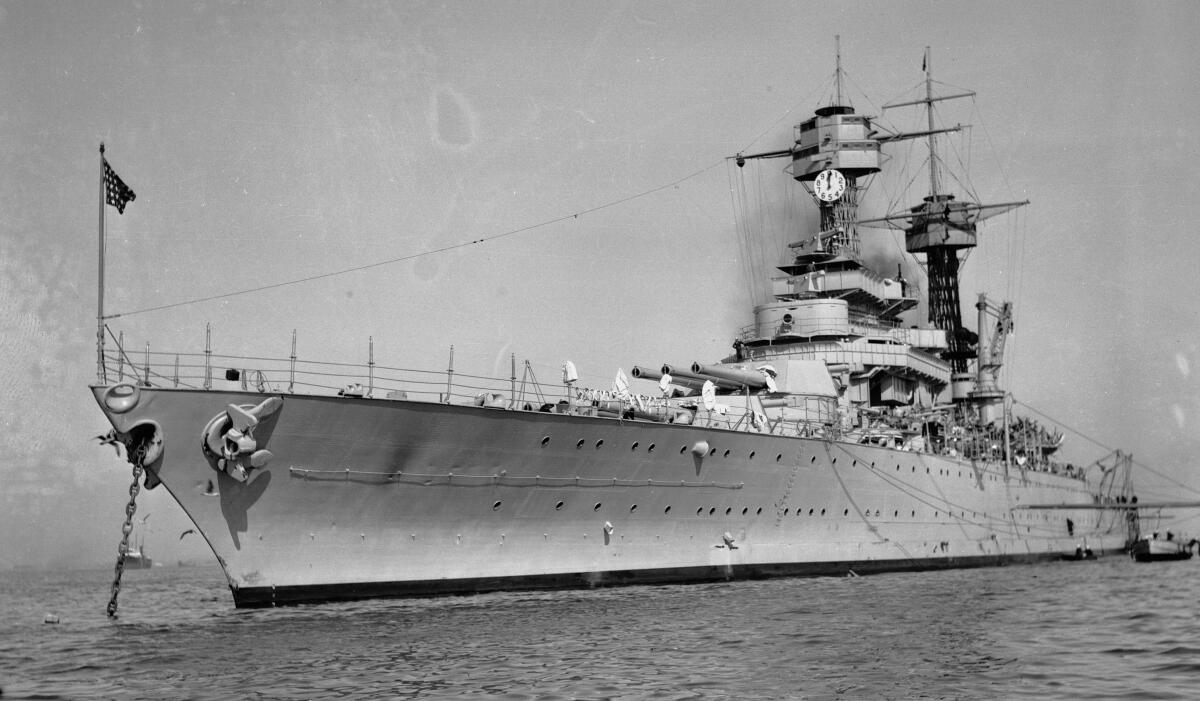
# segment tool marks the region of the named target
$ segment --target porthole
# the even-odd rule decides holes
[[[672,507],[669,505],[664,508],[664,514],[666,514],[670,513]]]
[[[744,507],[742,510],[742,515],[747,515],[748,513],[748,507]]]
[[[725,450],[723,456],[724,458],[728,458],[730,456],[731,452],[730,450]]]
[[[729,516],[732,512],[732,507],[727,507],[725,511],[725,515]]]
[[[852,467],[858,466],[857,465],[857,460],[852,460]]]
[[[601,439],[596,441],[595,446],[598,449],[603,446],[605,440]]]
[[[749,455],[749,459],[753,459],[755,457],[756,453],[755,451],[751,451]]]
[[[761,515],[762,511],[762,507],[760,507],[756,509],[756,515]]]
[[[551,440],[549,436],[545,436],[541,439],[540,443],[542,447],[544,447],[548,445],[550,441]]]
[[[635,513],[638,507],[637,504],[633,504],[630,508],[630,513]]]
[[[785,508],[784,512],[784,516],[790,515],[789,514],[790,510],[789,508]]]
[[[709,510],[709,515],[714,515],[716,511],[716,507],[711,507]]]
[[[579,439],[576,445],[577,449],[582,448],[585,443],[585,439]]]
[[[836,456],[835,458],[832,458],[831,463],[832,465],[836,465],[837,461],[837,460]]]
[[[894,513],[894,517],[898,517],[898,511],[897,509]]]
[[[782,456],[782,454],[777,454],[775,461],[778,462],[781,460]]]
[[[716,454],[717,450],[716,448],[711,448],[709,452],[709,456],[713,456]]]
[[[631,446],[631,450],[635,451],[639,447],[639,443],[638,442],[634,442]]]
[[[598,502],[593,506],[593,511],[597,511],[601,509],[602,505],[602,503]]]
[[[648,453],[653,452],[655,448],[655,445],[656,444],[652,443],[648,446],[647,451]]]
[[[846,516],[848,515],[848,509],[844,509],[843,515]]]
[[[826,509],[822,508],[820,512],[820,515],[823,516],[826,514]]]
[[[492,506],[492,510],[497,511],[501,507],[502,503],[501,501],[496,501]]]
[[[681,455],[685,453],[687,449],[687,447],[685,444],[683,447],[682,445],[679,452]]]
[[[697,516],[702,515],[703,511],[703,507],[701,507],[697,509],[696,514]]]
[[[911,517],[915,517],[915,511],[914,509],[911,513]]]
[[[810,463],[815,463],[816,457],[814,454],[810,459]]]
[[[558,501],[555,505],[555,510],[557,511],[561,510],[564,506],[564,502],[562,501]]]
[[[808,512],[808,515],[812,516],[814,513],[814,509],[812,508],[810,508]]]

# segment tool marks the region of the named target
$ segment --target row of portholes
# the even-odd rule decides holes
[[[565,506],[565,502],[560,500],[555,503],[554,508],[555,511],[561,511]],[[495,501],[492,506],[492,511],[499,511],[503,505],[503,501]],[[596,512],[601,510],[603,506],[603,502],[596,502],[591,509]],[[672,505],[666,505],[663,511],[664,514],[670,514],[672,510]],[[634,504],[629,507],[629,513],[636,513],[638,505]],[[744,507],[741,511],[741,515],[748,515],[750,510],[749,507]],[[731,515],[733,511],[733,507],[728,507],[724,510],[726,515]],[[711,507],[708,512],[710,516],[716,513],[716,507]],[[755,515],[761,515],[763,508],[759,506],[755,511]],[[697,508],[697,515],[702,515],[704,507]]]
[[[939,469],[939,474],[945,476],[950,476],[950,470],[946,469]],[[910,471],[915,473],[916,469],[916,465],[910,465]],[[989,480],[994,481],[998,478],[993,475],[988,475]],[[895,471],[901,471],[901,465],[896,463]],[[871,470],[876,468],[876,464],[871,461],[870,466]],[[810,458],[810,463],[815,463],[816,457],[815,455]],[[926,466],[925,474],[931,474],[931,469]],[[963,477],[963,472],[959,469],[956,476]],[[852,460],[852,466],[858,466],[857,460]],[[832,464],[836,465],[838,459],[832,458]]]
[[[939,469],[939,474],[945,476],[950,476],[950,470],[946,469]],[[997,477],[994,475],[987,475],[988,481],[996,481]],[[898,472],[901,471],[901,465],[897,463],[894,470]],[[910,471],[915,473],[916,469],[915,465],[910,465]],[[925,474],[931,474],[931,469],[926,466]],[[962,477],[963,473],[960,469],[957,473],[957,477]],[[871,469],[875,469],[876,465],[873,461],[870,465]],[[854,460],[851,466],[856,466],[858,461]],[[813,456],[812,461],[815,461],[815,456]],[[836,458],[832,461],[836,464]]]
[[[540,445],[544,447],[548,446],[551,441],[551,436],[544,436],[540,441]],[[577,440],[575,447],[580,450],[587,444],[586,440],[581,438]],[[653,453],[656,448],[656,443],[650,443],[645,450],[649,453]],[[594,446],[597,449],[601,448],[605,442],[602,438],[595,441]],[[640,446],[640,442],[633,442],[630,447],[632,451],[638,450]],[[689,446],[683,445],[679,449],[680,454],[684,454],[689,450]],[[714,456],[718,453],[718,448],[711,448],[708,453],[708,456]],[[732,450],[725,450],[722,457],[729,458],[732,454]],[[751,451],[748,455],[748,459],[753,459],[757,456],[757,451]],[[778,462],[782,460],[782,453],[776,455],[775,461]],[[813,459],[815,462],[815,455]]]
[[[877,518],[882,516],[883,512],[878,509],[873,510],[867,509],[862,512],[863,517],[870,518]],[[814,508],[809,508],[806,514],[810,516],[826,516],[827,509],[821,509],[818,513]],[[936,519],[944,515],[955,519],[955,514],[951,511],[944,514],[939,511],[935,511],[933,515]],[[795,515],[800,516],[804,515],[804,509],[801,508],[796,510]],[[893,510],[893,518],[900,518],[900,510]],[[966,518],[965,511],[960,511],[957,516],[959,518]],[[849,516],[851,510],[843,509],[843,516]],[[910,513],[910,517],[915,518],[917,513],[913,509]],[[978,518],[977,512],[972,512],[972,518]],[[789,513],[789,509],[785,508],[784,513],[786,517]]]
[[[587,443],[586,439],[580,438],[575,443],[575,449],[582,449]],[[544,448],[550,445],[550,436],[541,436],[541,447]],[[688,445],[679,445],[679,456],[688,453]],[[646,448],[647,453],[654,453],[654,449],[659,446],[651,442]],[[604,448],[604,437],[595,442],[595,449]],[[946,469],[938,469],[937,473],[949,477],[950,471]],[[641,443],[636,441],[630,445],[629,450],[637,450]],[[784,454],[780,453],[775,455],[775,463],[784,459]],[[708,453],[709,457],[716,456],[716,448],[709,448]],[[757,454],[756,450],[750,450],[749,460],[754,460]],[[733,450],[726,450],[722,457],[731,457]],[[817,455],[809,457],[809,462],[814,464],[817,460]],[[911,472],[917,472],[917,466],[913,465],[909,467]],[[858,466],[858,461],[854,460],[850,466]],[[896,472],[900,472],[900,465],[896,462]],[[838,460],[834,456],[833,465],[838,465]],[[925,474],[931,474],[930,468],[926,467]],[[989,475],[989,479],[996,480],[995,475]],[[875,463],[871,462],[871,469],[875,469]],[[961,468],[957,475],[962,478]]]
[[[827,515],[827,509],[822,508],[818,513],[813,507],[807,510],[807,516],[823,516]],[[863,512],[863,517],[881,517],[881,511],[877,509],[873,511],[869,509]],[[502,506],[503,501],[495,501],[492,506],[492,511],[499,511]],[[559,500],[554,507],[555,511],[561,511],[564,507],[566,502]],[[726,507],[723,514],[727,516],[733,515],[734,507]],[[602,502],[597,502],[593,505],[592,510],[598,512],[603,506]],[[707,514],[711,516],[717,513],[717,507],[708,507]],[[704,506],[696,509],[696,516],[702,516],[705,512]],[[794,512],[797,517],[804,516],[804,508],[799,508]],[[629,513],[635,513],[639,507],[636,503],[629,507]],[[743,507],[740,515],[747,516],[750,511],[749,507]],[[663,514],[669,514],[673,506],[667,505],[664,509]],[[753,514],[757,516],[762,514],[763,508],[759,506]],[[791,508],[785,508],[783,515],[788,517]],[[849,516],[849,509],[843,509],[843,517]],[[934,518],[942,516],[940,511],[934,511]],[[893,511],[893,517],[899,517],[899,510]],[[916,511],[910,511],[910,517],[916,518]],[[959,518],[965,518],[965,511],[959,513]],[[954,518],[954,512],[947,512],[947,516]],[[977,517],[977,513],[972,511],[972,518]]]
[[[503,501],[495,501],[492,506],[492,511],[499,511],[503,504]],[[563,509],[565,505],[565,502],[560,500],[555,503],[554,510],[559,511]],[[597,502],[593,505],[592,510],[597,512],[601,510],[603,506],[603,502]],[[636,512],[638,508],[638,504],[632,504],[629,509],[630,513]],[[664,509],[664,513],[669,513],[672,507],[668,506]]]
[[[733,507],[727,507],[724,511],[724,515],[728,516],[733,514]],[[707,512],[708,515],[715,515],[717,511],[717,507],[710,507]],[[741,511],[741,515],[745,516],[749,514],[749,507],[744,507]],[[704,507],[699,507],[696,512],[698,516],[703,515],[705,511]],[[760,507],[755,510],[755,515],[761,515],[763,509]]]

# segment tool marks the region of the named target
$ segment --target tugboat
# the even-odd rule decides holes
[[[101,281],[95,400],[147,489],[164,483],[209,544],[226,575],[236,607],[248,607],[391,596],[953,568],[1056,559],[1084,538],[1100,553],[1124,549],[1120,512],[1088,508],[1127,497],[1107,475],[1063,465],[1054,455],[1061,439],[1030,420],[1016,421],[998,377],[1014,316],[1012,304],[980,294],[974,330],[964,325],[958,287],[961,258],[978,244],[982,221],[1027,202],[984,204],[948,191],[937,149],[939,136],[959,129],[935,126],[933,104],[965,95],[936,95],[927,51],[923,95],[884,108],[921,107],[928,124],[911,134],[888,130],[844,99],[839,51],[833,99],[795,127],[794,137],[773,150],[730,156],[740,170],[767,159],[784,158],[811,229],[772,254],[780,257],[771,295],[752,309],[752,323],[733,335],[733,354],[718,360],[694,360],[685,340],[677,345],[683,363],[659,362],[631,366],[636,388],[619,367],[611,387],[582,387],[574,364],[564,363],[561,385],[540,385],[526,362],[519,384],[516,358],[507,379],[456,375],[452,355],[445,375],[376,366],[372,345],[365,365],[305,362],[290,358],[220,356],[208,341],[202,353],[147,352],[139,365],[122,347],[108,348]],[[918,139],[929,145],[928,194],[899,213],[861,219],[858,204],[893,144]],[[903,230],[906,255],[928,269],[925,297],[898,273],[896,257],[875,268],[860,251],[860,229],[870,226]],[[122,211],[132,195],[101,154],[101,241],[106,204]]]

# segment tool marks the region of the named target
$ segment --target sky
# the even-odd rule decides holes
[[[1200,238],[1190,233],[1200,214],[1200,101],[1193,73],[1200,60],[1200,5],[1186,2],[836,2],[149,3],[111,2],[0,2],[0,308],[0,365],[10,398],[0,410],[0,568],[15,565],[107,565],[114,561],[130,476],[128,464],[92,438],[108,429],[87,388],[95,373],[99,147],[137,197],[122,215],[107,211],[106,311],[131,348],[199,352],[209,322],[217,353],[287,356],[294,328],[302,358],[365,363],[370,338],[380,365],[442,371],[452,344],[459,371],[507,377],[509,353],[530,361],[545,381],[569,358],[587,383],[606,388],[617,368],[718,360],[750,316],[754,298],[731,192],[748,182],[789,218],[760,232],[772,265],[784,262],[780,240],[811,228],[814,210],[799,191],[784,208],[782,163],[736,171],[729,155],[786,147],[794,126],[827,101],[839,34],[848,97],[869,116],[920,86],[922,54],[929,45],[940,90],[977,90],[977,98],[938,107],[943,118],[972,125],[953,152],[985,201],[1031,200],[1029,207],[987,225],[962,274],[966,312],[980,290],[1017,303],[1003,378],[1017,400],[1076,429],[1066,454],[1084,464],[1120,447],[1144,466],[1134,481],[1147,496],[1197,498],[1200,346]],[[138,498],[147,549],[161,560],[213,560],[167,493],[160,488]],[[888,166],[902,176],[869,196],[863,208],[909,205],[899,151]],[[899,245],[895,234],[863,234],[874,255]],[[201,302],[192,301],[316,276],[317,280]],[[439,253],[376,264],[483,239]]]

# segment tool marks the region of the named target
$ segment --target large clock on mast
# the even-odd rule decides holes
[[[842,196],[846,188],[846,178],[840,171],[833,169],[826,169],[819,173],[814,180],[813,190],[818,199],[824,202],[834,202]]]

